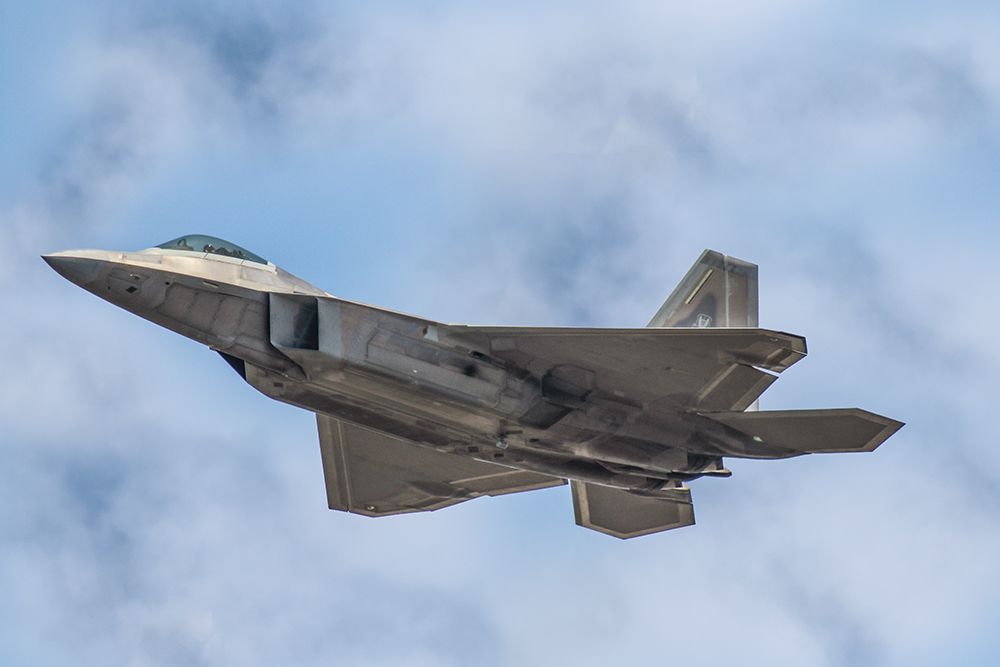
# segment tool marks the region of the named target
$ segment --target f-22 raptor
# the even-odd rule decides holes
[[[140,252],[81,250],[44,255],[45,261],[67,279],[115,305],[214,349],[245,381],[265,395],[316,413],[329,508],[373,517],[439,509],[471,499],[570,484],[577,524],[624,539],[694,524],[694,512],[687,482],[700,477],[729,477],[722,458],[781,459],[813,452],[870,452],[903,426],[900,422],[859,409],[757,410],[757,400],[782,372],[807,354],[803,337],[758,327],[758,274],[756,265],[706,250],[645,328],[605,328],[482,326],[446,324],[334,297],[238,245],[210,236],[188,235]]]

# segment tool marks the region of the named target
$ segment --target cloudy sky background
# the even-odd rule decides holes
[[[203,2],[78,4],[48,1],[0,5],[0,286],[4,301],[5,380],[0,396],[0,664],[269,664],[448,665],[599,664],[659,659],[701,664],[880,665],[994,664],[1000,652],[1000,453],[995,434],[1000,226],[1000,12],[995,3],[825,3],[778,0],[693,6],[659,2],[353,3]],[[761,264],[761,325],[806,335],[811,353],[764,396],[765,409],[862,406],[909,423],[875,455],[812,457],[773,463],[729,461],[734,478],[694,482],[698,526],[625,542],[575,527],[567,488],[464,504],[442,512],[374,521],[327,511],[312,417],[253,392],[212,352],[108,305],[57,277],[37,255],[65,248],[140,249],[192,231],[230,238],[335,294],[453,322],[630,326],[645,323],[703,248],[711,247]]]

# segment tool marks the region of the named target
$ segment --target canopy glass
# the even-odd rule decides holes
[[[208,253],[265,264],[269,263],[265,259],[233,243],[214,237],[206,235],[187,235],[156,246],[157,248],[173,250],[179,250],[200,253]]]

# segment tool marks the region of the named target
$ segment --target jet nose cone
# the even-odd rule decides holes
[[[69,281],[81,286],[86,286],[94,280],[102,264],[101,260],[75,255],[71,253],[54,253],[41,256],[54,270]]]

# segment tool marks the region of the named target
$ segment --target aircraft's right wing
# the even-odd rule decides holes
[[[485,495],[492,496],[544,488],[566,484],[564,479],[519,470],[438,451],[373,430],[354,425],[323,415],[317,415],[323,465],[329,508],[371,516],[381,516],[410,512],[435,510]]]
[[[572,480],[571,485],[576,523],[581,526],[623,539],[640,536],[695,524],[690,491],[685,488],[670,489],[655,496],[643,496],[624,490]]]

